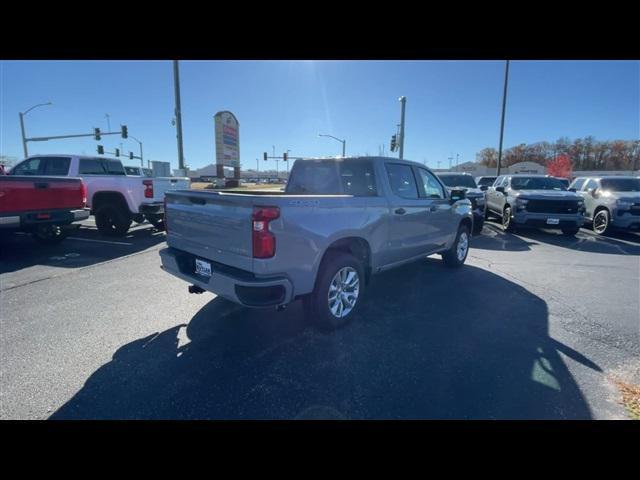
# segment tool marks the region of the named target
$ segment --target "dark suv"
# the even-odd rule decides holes
[[[496,216],[501,222],[504,230],[512,232],[518,227],[532,227],[561,229],[565,235],[574,235],[578,232],[584,221],[584,200],[574,192],[567,191],[563,184],[554,177],[542,175],[504,175],[497,178],[493,186],[486,191],[487,211],[487,216]]]
[[[458,172],[444,172],[437,174],[438,178],[442,181],[450,192],[455,189],[460,189],[465,190],[466,198],[470,200],[472,207],[474,226],[473,233],[478,233],[482,230],[485,217],[485,211],[486,207],[485,198],[485,192],[479,188],[471,174]]]

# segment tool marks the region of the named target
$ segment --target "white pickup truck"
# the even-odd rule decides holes
[[[124,167],[121,161],[102,157],[56,154],[30,156],[15,166],[10,173],[14,175],[40,175],[78,177],[82,179],[87,188],[87,204],[95,218],[98,230],[104,235],[117,236],[126,234],[133,220],[142,221],[144,216],[157,229],[164,229],[164,195],[169,190],[189,188],[189,179],[185,177],[175,177],[157,178],[127,175]]]

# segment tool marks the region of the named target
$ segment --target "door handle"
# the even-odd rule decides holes
[[[407,211],[403,208],[397,208],[394,213],[400,215],[404,215],[406,212]]]

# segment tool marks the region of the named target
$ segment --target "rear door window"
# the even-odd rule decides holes
[[[106,174],[102,161],[98,158],[92,158],[90,159],[80,159],[79,166],[79,174],[92,175],[102,175]]]
[[[70,162],[70,157],[43,157],[44,163],[44,175],[59,176],[65,176],[68,174]]]
[[[386,163],[386,168],[389,180],[393,193],[399,197],[409,199],[418,199],[418,192],[415,178],[413,174],[412,169],[409,165]]]
[[[109,175],[126,175],[123,165],[120,161],[114,160],[102,159],[105,165],[105,169]]]

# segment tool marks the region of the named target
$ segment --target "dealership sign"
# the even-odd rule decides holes
[[[215,130],[216,156],[216,164],[231,167],[240,167],[239,146],[239,124],[235,116],[230,111],[221,111],[214,116]]]

